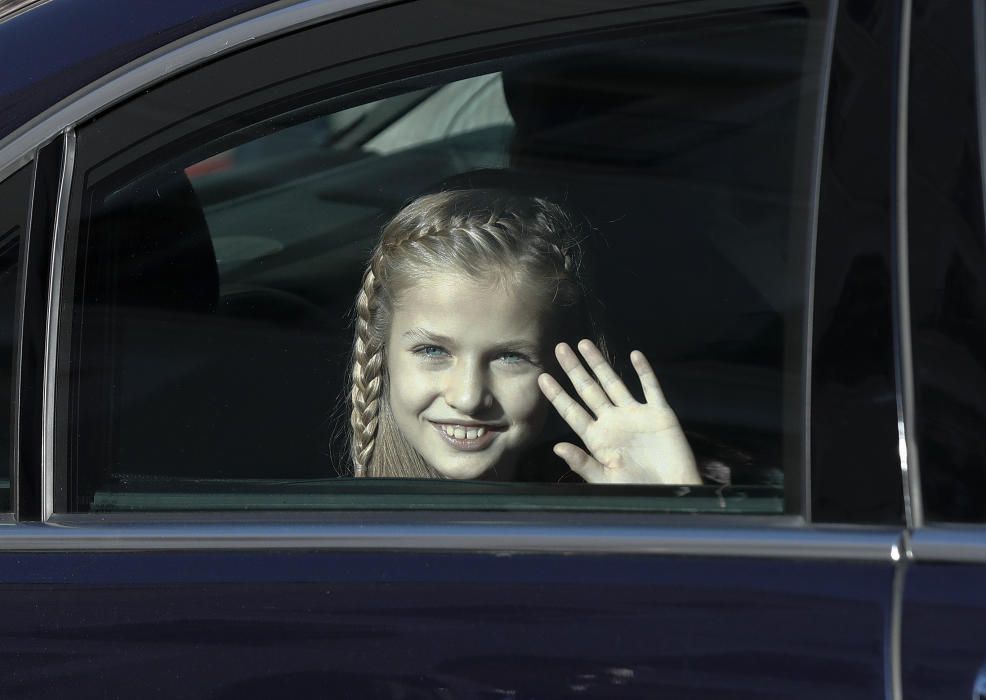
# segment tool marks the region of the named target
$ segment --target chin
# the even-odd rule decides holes
[[[469,480],[490,478],[494,479],[499,478],[497,473],[503,473],[505,462],[511,461],[503,459],[503,455],[489,455],[480,453],[464,454],[443,454],[439,453],[434,461],[429,461],[429,465],[445,478],[459,480]]]
[[[460,462],[456,460],[447,461],[439,465],[431,465],[446,478],[460,480],[475,480],[508,481],[513,479],[515,470],[515,460],[501,458],[494,460],[486,460],[478,461],[464,460]]]
[[[441,464],[431,464],[433,468],[445,477],[449,479],[462,480],[469,480],[483,478],[486,474],[491,473],[494,467],[487,463],[475,464],[462,464],[445,462]]]

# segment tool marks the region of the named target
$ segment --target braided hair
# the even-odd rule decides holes
[[[479,280],[507,279],[532,287],[544,304],[560,310],[561,327],[576,325],[568,330],[596,337],[604,349],[605,345],[590,315],[584,286],[580,243],[573,220],[563,209],[548,200],[489,189],[468,189],[424,195],[403,208],[385,227],[368,263],[355,304],[356,319],[351,371],[350,409],[350,449],[355,476],[426,478],[442,477],[413,448],[402,435],[390,409],[385,347],[395,304],[405,290],[439,271],[454,271]]]

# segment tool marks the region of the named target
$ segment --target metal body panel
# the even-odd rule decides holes
[[[886,595],[892,574],[890,565],[694,558],[458,554],[195,553],[65,554],[7,554],[0,565],[0,609],[5,618],[5,695],[89,697],[108,692],[117,697],[257,697],[305,692],[346,697],[476,698],[591,697],[871,698],[882,694],[883,631],[887,623]]]
[[[979,564],[923,563],[919,562],[908,569],[902,621],[902,661],[904,697],[928,699],[972,697],[972,690],[977,674],[986,662],[986,594],[986,568]]]
[[[190,0],[162,3],[151,0],[112,0],[95,5],[54,0],[31,8],[0,23],[0,139],[62,99],[114,70],[163,46],[211,25],[270,3],[266,0],[211,0],[207,3]],[[38,50],[57,45],[58,50]]]

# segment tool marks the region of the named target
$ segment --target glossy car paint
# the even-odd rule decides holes
[[[734,559],[479,554],[135,552],[6,555],[0,567],[0,609],[5,619],[4,696],[46,697],[139,696],[259,697],[300,693],[341,697],[424,698],[666,697],[670,698],[879,697],[883,686],[883,640],[891,564]]]
[[[366,697],[569,697],[578,693],[599,697],[883,697],[894,692],[893,575],[900,563],[646,554],[396,553],[383,548],[362,552],[233,552],[218,546],[214,551],[5,553],[0,567],[4,636],[5,696],[264,696],[299,691]],[[892,284],[895,104],[901,14],[897,3],[841,2],[828,109],[819,233],[812,503],[818,521],[900,523],[903,512],[896,446]],[[108,70],[182,35],[260,3],[210,3],[208,16],[196,4],[106,3],[116,13],[57,12],[71,3],[55,0],[0,25],[0,47],[20,57],[43,41],[63,40],[67,52],[0,75],[0,136]],[[908,568],[902,634],[905,697],[966,697],[984,654],[980,638],[984,617],[981,566],[921,562]],[[92,40],[96,26],[108,29],[106,46]],[[31,458],[21,467],[34,478],[38,463]],[[951,289],[967,278],[950,270]],[[916,18],[932,4],[915,2]],[[39,438],[40,425],[25,435]]]
[[[906,594],[902,625],[902,661],[904,698],[936,699],[978,697],[971,692],[986,663],[986,644],[982,632],[986,623],[986,568],[982,563],[966,564],[920,562],[908,568]]]
[[[152,0],[109,0],[97,3],[77,2],[70,0],[50,0],[32,6],[0,23],[0,140],[26,122],[61,100],[117,69],[169,43],[234,16],[271,3],[260,0],[211,0],[207,3],[185,0],[163,3]],[[39,50],[39,47],[57,47],[57,50]]]

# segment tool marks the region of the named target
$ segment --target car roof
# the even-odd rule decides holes
[[[101,0],[97,3],[74,0],[43,0],[8,2],[0,1],[0,141],[38,114],[107,74],[159,48],[212,25],[263,6],[288,3],[264,0]]]
[[[31,6],[46,0],[0,0],[0,21],[16,13],[26,10]]]

